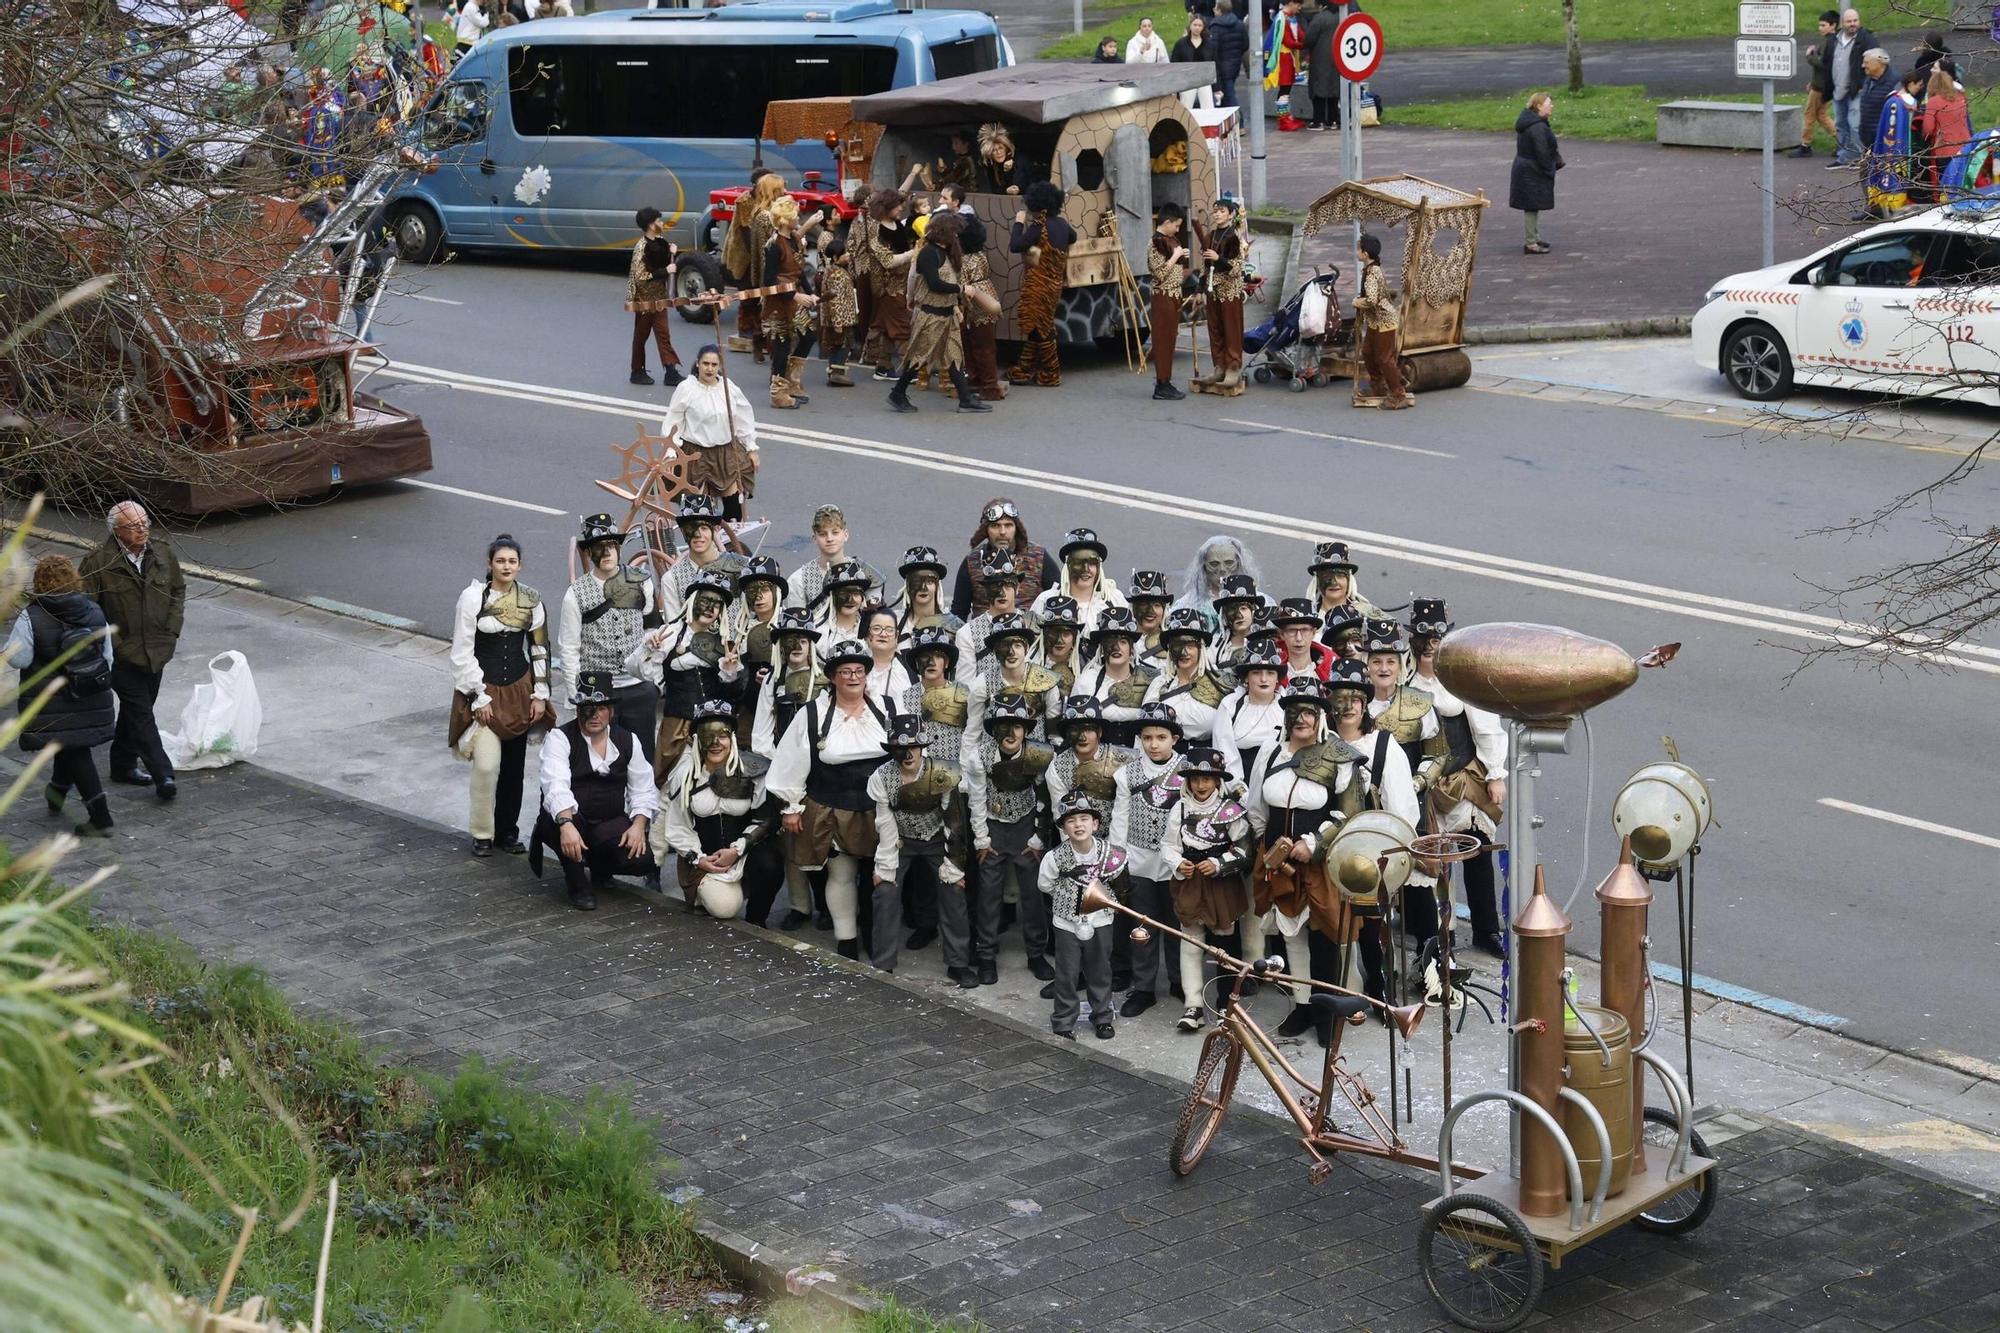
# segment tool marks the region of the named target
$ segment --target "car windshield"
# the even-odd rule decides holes
[[[1919,285],[1924,281],[1931,238],[1926,233],[1895,233],[1867,239],[1830,261],[1826,281],[1836,286],[1905,288]]]

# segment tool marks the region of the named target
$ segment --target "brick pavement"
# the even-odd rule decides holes
[[[471,1054],[516,1060],[551,1091],[626,1083],[702,1197],[704,1215],[787,1264],[812,1262],[941,1315],[972,1314],[995,1329],[1428,1329],[1439,1326],[1414,1270],[1414,1230],[1425,1179],[1363,1162],[1312,1188],[1296,1145],[1273,1121],[1234,1113],[1197,1174],[1179,1181],[1164,1162],[1180,1089],[1042,1035],[843,966],[822,952],[683,914],[678,905],[612,894],[588,917],[560,907],[556,879],[538,889],[518,860],[471,861],[460,836],[242,765],[187,777],[173,808],[120,788],[116,839],[80,850],[72,866],[121,862],[100,903],[118,916],[173,930],[206,954],[254,961],[306,1007],[346,1019],[402,1057],[439,1067]],[[1707,1227],[1685,1239],[1616,1232],[1553,1272],[1543,1307],[1550,1330],[2000,1328],[2000,1208],[1890,1163],[1792,1130],[1761,1128],[1726,1145],[1726,1194]],[[0,823],[0,838],[21,847],[51,827],[31,800]]]

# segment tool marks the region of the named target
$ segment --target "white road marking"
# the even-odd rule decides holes
[[[1004,477],[1016,485],[1183,520],[1201,512],[1237,528],[1310,542],[1330,537],[1346,538],[1351,550],[1542,589],[1848,647],[1868,646],[1869,628],[1819,616],[1521,560],[1226,505],[1202,499],[1082,479],[1073,476],[887,442],[781,425],[760,425],[760,439],[976,478]],[[655,403],[496,379],[398,362],[384,371],[392,377],[649,422],[658,410]],[[1950,653],[1929,654],[1926,662],[2000,676],[2000,649],[1961,644]]]
[[[407,299],[456,307],[465,305],[460,301],[453,300],[404,291],[393,293]]]
[[[438,483],[410,478],[400,478],[400,484],[408,485],[552,516],[567,516],[569,511]]]
[[[1289,426],[1238,419],[1222,418],[1221,423],[1246,426],[1332,441],[1362,445],[1388,450],[1429,456],[1446,459],[1457,459],[1457,454],[1412,446],[1365,439],[1342,434],[1327,433]]]
[[[2000,838],[1977,833],[1955,827],[1829,797],[1819,799],[1818,805],[1918,830],[1952,838],[1985,847],[2000,849]]]

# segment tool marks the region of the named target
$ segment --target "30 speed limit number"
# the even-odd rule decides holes
[[[1350,81],[1361,82],[1372,76],[1380,64],[1383,53],[1382,29],[1372,16],[1362,13],[1354,13],[1342,21],[1336,29],[1334,41],[1334,61],[1340,76]]]

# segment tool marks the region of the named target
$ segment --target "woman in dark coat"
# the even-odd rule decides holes
[[[1200,14],[1192,14],[1189,18],[1186,32],[1173,46],[1170,53],[1170,63],[1214,63],[1215,49],[1208,32],[1208,20]]]
[[[32,754],[57,745],[44,796],[51,816],[60,814],[72,787],[82,800],[89,821],[76,827],[78,836],[106,837],[114,822],[90,749],[111,742],[115,727],[115,696],[110,687],[111,648],[106,618],[96,603],[84,594],[76,566],[64,555],[43,556],[34,569],[29,602],[15,622],[3,653],[7,663],[21,671],[24,687],[18,702],[24,712],[41,696],[46,681],[33,685],[35,677],[62,657],[65,636],[76,642],[77,632],[97,635],[66,661],[64,668],[71,681],[48,697],[21,736],[21,749]],[[89,660],[92,654],[102,656],[102,667]]]
[[[1509,207],[1523,212],[1525,221],[1524,254],[1548,254],[1551,248],[1539,238],[1539,214],[1554,208],[1555,173],[1565,165],[1549,120],[1553,107],[1553,99],[1548,93],[1538,92],[1531,96],[1516,121],[1517,149],[1511,170]]]

